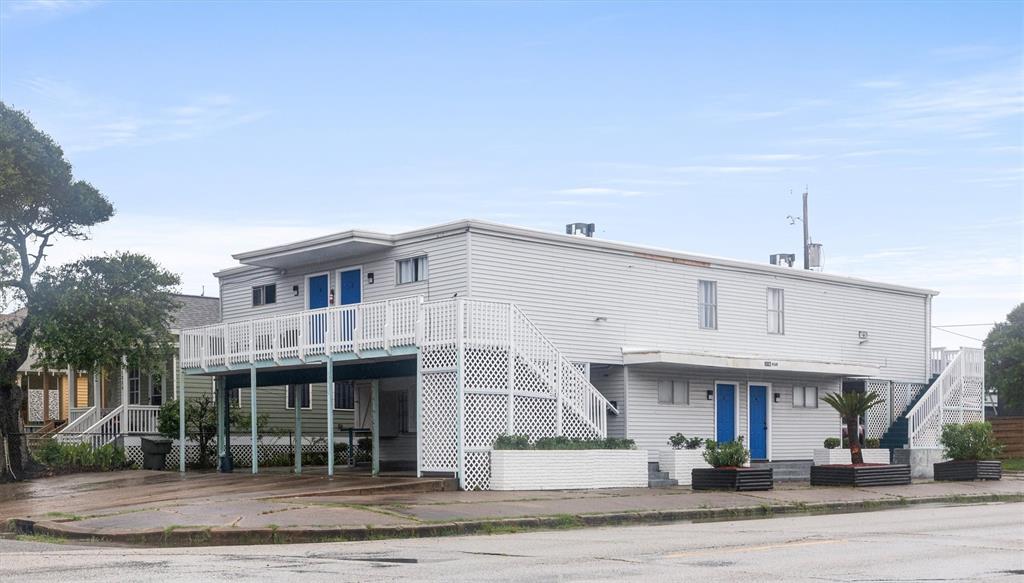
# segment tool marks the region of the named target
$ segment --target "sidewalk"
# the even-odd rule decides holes
[[[8,530],[66,538],[146,545],[248,544],[429,536],[630,523],[760,517],[799,512],[847,512],[932,502],[968,503],[1024,500],[1024,477],[1010,475],[997,482],[921,482],[908,487],[812,488],[804,484],[778,484],[773,492],[693,492],[687,488],[574,491],[490,492],[437,491],[448,485],[414,478],[349,476],[328,480],[322,476],[189,474],[184,477],[168,472],[129,471],[56,477],[29,483],[6,485],[0,496],[0,517]]]

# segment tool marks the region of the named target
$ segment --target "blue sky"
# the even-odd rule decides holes
[[[1020,3],[487,3],[437,4],[49,2],[4,1],[0,10],[0,99],[25,111],[64,146],[78,176],[92,182],[114,201],[119,214],[88,242],[56,246],[53,261],[116,248],[145,251],[184,276],[184,292],[215,291],[214,270],[231,264],[230,253],[353,227],[397,230],[470,216],[557,231],[572,221],[596,222],[601,237],[763,262],[772,252],[798,252],[801,232],[785,218],[799,212],[799,192],[810,186],[812,237],[825,246],[825,271],[939,289],[933,321],[940,325],[999,321],[1024,295],[1024,73],[1024,9]],[[970,340],[937,331],[935,344],[976,344]],[[953,329],[974,338],[985,335],[983,327]]]

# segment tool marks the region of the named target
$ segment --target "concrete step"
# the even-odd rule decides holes
[[[658,471],[653,472],[649,471],[648,475],[649,479],[668,479],[669,477],[668,472]]]
[[[666,478],[662,479],[649,479],[648,486],[650,488],[665,488],[669,487],[678,486],[678,480]]]

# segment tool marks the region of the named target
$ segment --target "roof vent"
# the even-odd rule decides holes
[[[788,267],[792,267],[795,262],[796,254],[789,254],[781,253],[779,254],[774,254],[770,255],[770,263],[773,265],[777,265],[781,266],[784,265]]]
[[[580,223],[571,223],[566,225],[566,234],[577,236],[593,237],[596,227],[594,223]]]

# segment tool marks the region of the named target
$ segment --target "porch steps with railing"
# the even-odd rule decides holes
[[[94,407],[90,408],[64,427],[61,431],[55,433],[54,437],[62,443],[90,443],[94,448],[112,443],[124,434],[157,434],[159,406],[128,405],[127,410],[121,405],[105,411]],[[126,431],[122,431],[122,419],[126,419]]]
[[[908,432],[909,422],[906,414],[925,396],[927,389],[919,392],[907,405],[904,409],[880,438],[880,447],[886,449],[898,449],[906,447],[909,442]],[[931,383],[934,383],[934,376]],[[931,384],[927,386],[930,388]]]

